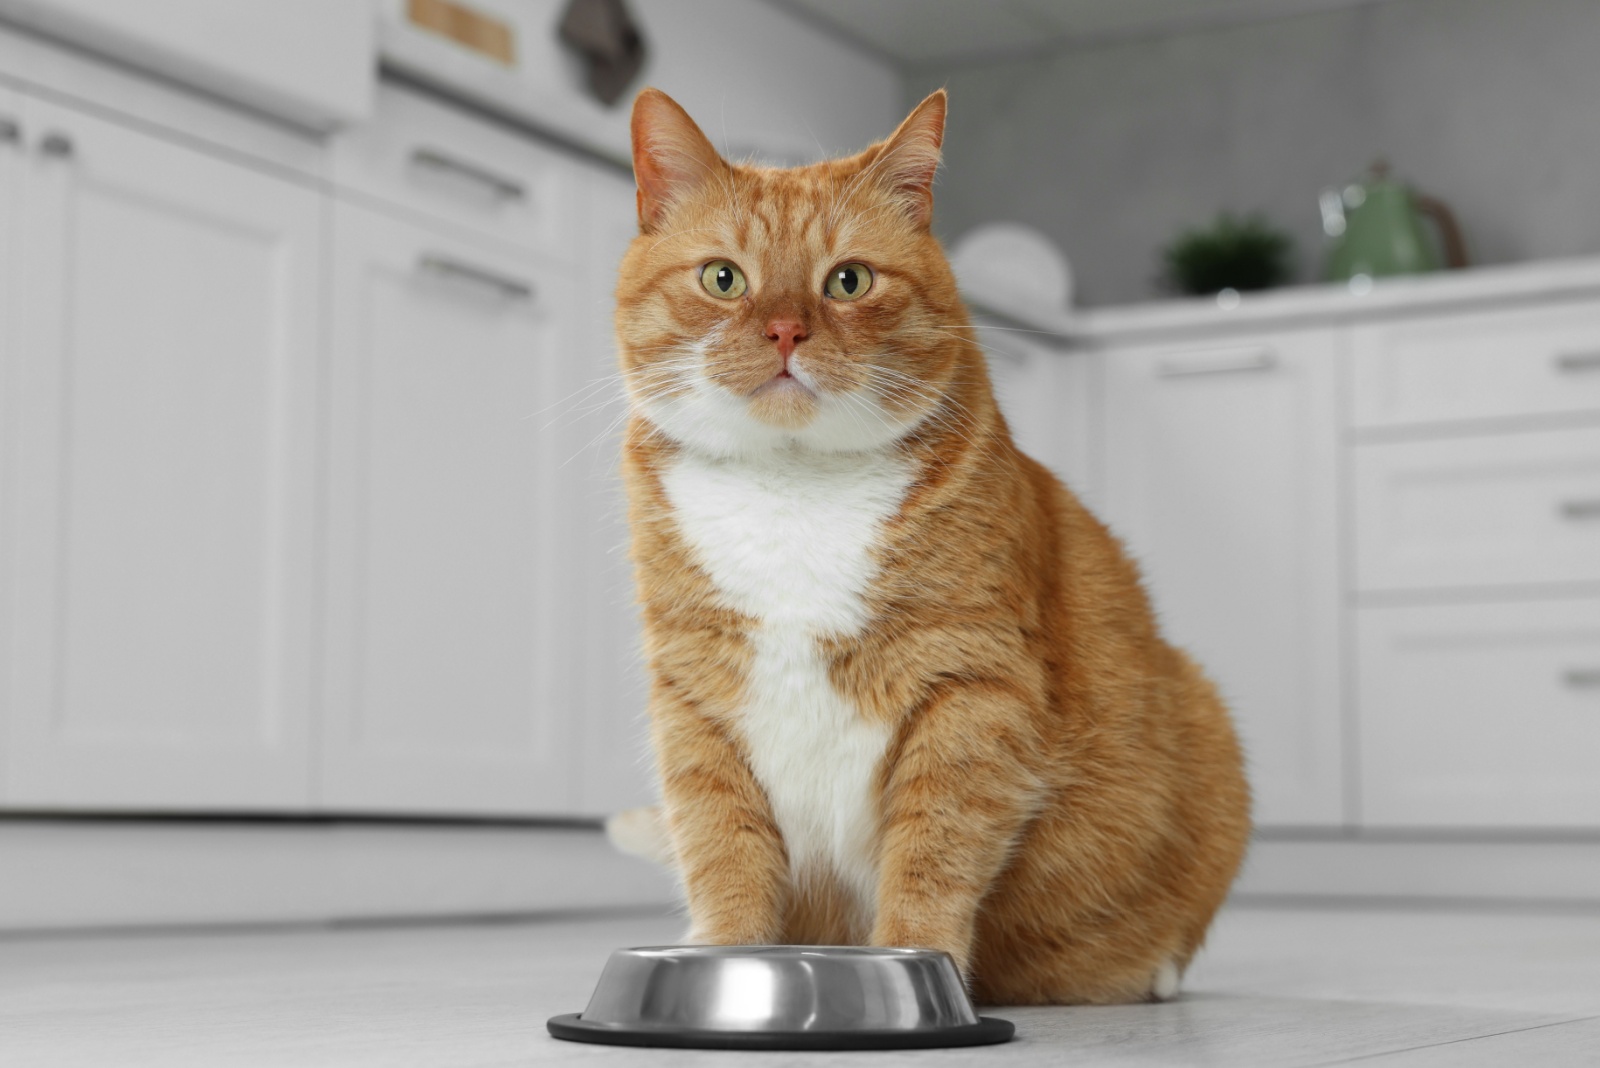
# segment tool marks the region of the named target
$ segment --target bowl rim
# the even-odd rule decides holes
[[[597,1044],[645,1047],[784,1051],[871,1050],[963,1047],[1006,1043],[1015,1036],[1015,1026],[1009,1020],[980,1016],[977,1023],[925,1029],[872,1029],[821,1031],[746,1031],[596,1023],[583,1020],[581,1012],[552,1016],[547,1022],[547,1030],[556,1039]]]
[[[799,956],[809,955],[892,959],[897,958],[907,959],[928,957],[952,959],[946,951],[915,947],[882,947],[872,946],[793,944],[772,943],[768,944],[714,945],[686,945],[672,944],[626,947],[613,950],[613,955],[622,954],[682,955],[688,957],[754,956],[773,951],[792,951]]]

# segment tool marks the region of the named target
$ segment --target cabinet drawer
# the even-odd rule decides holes
[[[542,145],[400,87],[381,86],[373,120],[350,129],[333,142],[334,181],[344,189],[378,199],[412,214],[420,214],[497,239],[545,251],[557,251],[570,243],[564,184],[573,164]]]
[[[1359,708],[1363,823],[1376,826],[1600,826],[1600,600],[1546,602],[1362,609],[1358,612]]]
[[[1362,591],[1600,581],[1600,429],[1576,429],[1449,440],[1361,445],[1354,448],[1357,584]]]
[[[1580,304],[1436,319],[1413,323],[1356,329],[1352,339],[1354,421],[1357,427],[1382,427],[1577,412],[1600,412],[1600,304]]]

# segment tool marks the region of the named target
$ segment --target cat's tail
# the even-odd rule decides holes
[[[611,815],[605,821],[605,831],[613,846],[621,852],[669,866],[675,863],[675,854],[664,818],[658,807],[641,807],[622,810]]]

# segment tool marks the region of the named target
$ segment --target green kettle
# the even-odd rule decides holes
[[[1464,242],[1453,213],[1443,202],[1419,193],[1390,178],[1388,165],[1381,160],[1374,163],[1364,182],[1350,184],[1342,190],[1326,190],[1319,199],[1324,231],[1331,240],[1324,278],[1331,281],[1432,272],[1444,267],[1459,268],[1468,265]],[[1438,245],[1430,238],[1422,221],[1426,218],[1438,229]]]

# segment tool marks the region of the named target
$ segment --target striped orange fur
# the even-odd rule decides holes
[[[617,324],[622,369],[633,411],[623,459],[651,679],[650,713],[669,854],[683,877],[693,940],[722,944],[790,942],[925,946],[950,952],[983,1002],[1100,1003],[1170,996],[1234,878],[1249,836],[1249,797],[1230,717],[1199,667],[1160,637],[1136,569],[1114,538],[1055,477],[1016,449],[992,394],[981,349],[929,221],[947,100],[941,91],[922,101],[892,137],[854,156],[786,170],[726,162],[670,98],[648,89],[635,101],[633,135],[641,230],[621,265]]]

